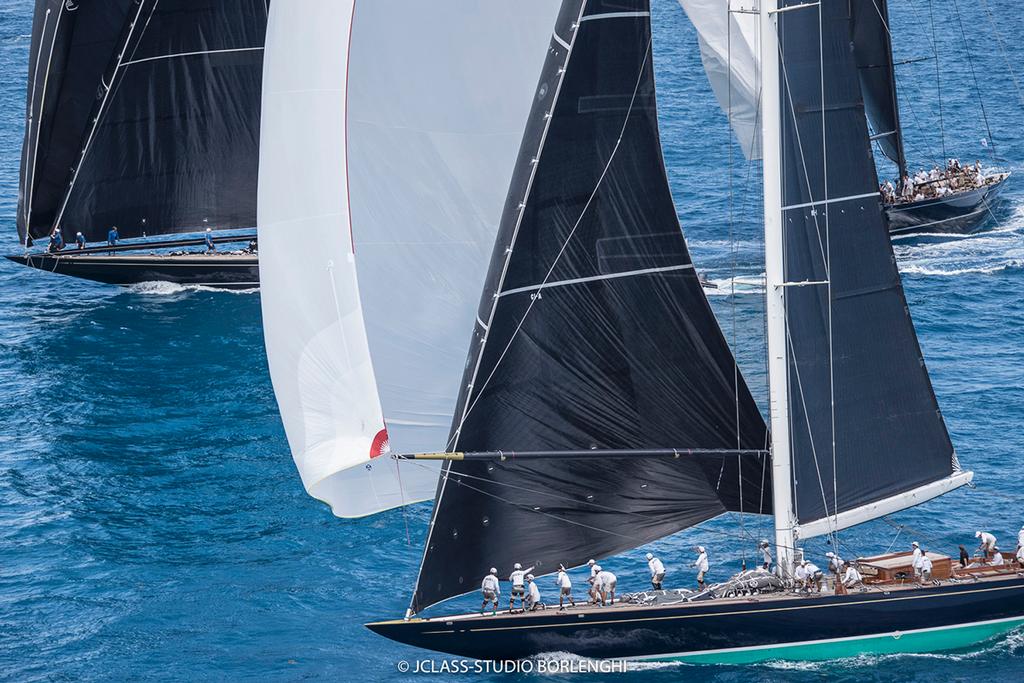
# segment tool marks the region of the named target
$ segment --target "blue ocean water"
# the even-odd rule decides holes
[[[305,494],[292,465],[270,385],[262,344],[259,296],[155,286],[124,290],[37,273],[3,261],[0,269],[0,680],[401,680],[398,661],[431,657],[371,635],[361,623],[402,614],[415,576],[430,507],[420,505],[355,522],[339,520]],[[940,550],[972,541],[975,528],[991,529],[1009,546],[1024,517],[1018,465],[1024,448],[1024,180],[1013,178],[991,231],[969,238],[900,240],[895,248],[933,383],[963,464],[977,473],[977,489],[962,490],[892,518],[904,526],[896,546],[917,538]],[[712,301],[756,395],[764,397],[762,313],[758,170],[743,160],[705,83],[692,31],[674,0],[656,0],[654,20],[665,155],[681,219],[699,268],[723,288]],[[941,160],[943,137],[950,156],[988,159],[986,119],[1003,166],[1022,168],[1024,107],[1018,82],[1024,19],[1011,0],[962,1],[964,37],[950,3],[934,3],[942,88],[941,129],[933,59],[902,66],[902,92],[911,161],[928,166]],[[611,677],[617,680],[917,680],[1018,677],[1024,672],[1024,636],[1011,635],[977,652],[741,668],[651,664]],[[0,252],[17,250],[14,223],[32,2],[0,1]],[[737,530],[767,536],[767,520],[731,516],[654,544],[671,569],[681,570],[695,542],[710,546],[716,579],[731,573],[753,550],[734,540]],[[933,55],[926,0],[912,0],[892,7],[898,61]],[[843,534],[852,552],[882,552],[893,542],[897,529],[878,521]],[[646,582],[641,550],[606,561],[626,588]],[[974,90],[973,65],[981,89],[984,115]],[[820,557],[826,546],[811,541],[807,551]],[[605,680],[608,676],[568,676],[565,680]]]

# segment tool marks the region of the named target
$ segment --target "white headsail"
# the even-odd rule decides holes
[[[392,0],[274,0],[269,18],[264,73],[258,212],[263,320],[271,376],[292,452],[307,492],[330,505],[337,516],[354,517],[433,497],[438,469],[378,456],[389,450],[433,450],[445,447],[480,292],[518,148],[559,2],[552,0],[507,3],[455,0],[415,3]]]
[[[759,119],[760,96],[758,0],[678,0],[698,33],[702,62],[712,89],[721,107],[729,117],[736,138],[748,159],[756,159],[761,157],[761,123]]]

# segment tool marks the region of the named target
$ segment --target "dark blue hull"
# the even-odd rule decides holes
[[[831,652],[859,654],[870,651],[929,651],[959,647],[1024,622],[1024,577],[1013,577],[884,592],[880,589],[843,596],[830,595],[810,597],[781,596],[747,600],[718,600],[674,606],[595,609],[561,612],[550,609],[529,614],[384,621],[367,625],[379,635],[413,646],[476,659],[518,659],[547,652],[566,652],[593,658],[676,658],[697,661],[752,661],[749,651],[769,653],[760,658],[804,658],[772,653],[812,652],[808,646],[828,645]]]
[[[897,235],[933,233],[938,234],[968,234],[978,231],[991,216],[991,211],[1009,175],[1007,174],[999,180],[983,187],[941,197],[887,207],[886,212],[889,219],[890,234]]]
[[[226,289],[251,289],[259,286],[258,256],[254,255],[206,255],[201,253],[175,256],[156,254],[75,255],[72,251],[57,255],[52,254],[10,255],[7,259],[41,270],[109,284],[125,286],[148,282],[169,282],[178,284]]]

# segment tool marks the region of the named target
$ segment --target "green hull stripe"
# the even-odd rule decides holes
[[[876,655],[902,653],[920,653],[962,649],[994,638],[1024,624],[1024,617],[1011,619],[951,626],[900,633],[890,633],[868,636],[807,642],[789,645],[778,645],[665,656],[650,659],[704,664],[747,664],[774,660],[807,661],[828,660],[866,655]]]

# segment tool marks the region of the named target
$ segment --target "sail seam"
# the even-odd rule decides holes
[[[783,211],[833,204],[879,196],[879,192],[875,191],[856,195],[852,195],[841,197],[831,198],[792,205],[782,207]]]
[[[535,285],[520,287],[500,292],[498,297],[532,291],[540,292],[541,290],[556,287],[629,277],[638,275],[659,273],[682,270],[694,270],[693,264],[677,264],[677,265],[634,270],[594,276],[576,278],[552,282],[543,282]]]
[[[625,18],[650,17],[650,11],[637,11],[635,12],[613,12],[597,14],[582,17],[581,22],[606,19]]]
[[[121,65],[126,67],[131,65],[160,60],[200,55],[228,53],[252,51],[263,51],[264,47],[248,47],[244,48],[234,48],[215,50],[210,50],[176,53],[164,55],[160,55],[133,60],[125,62]]]

